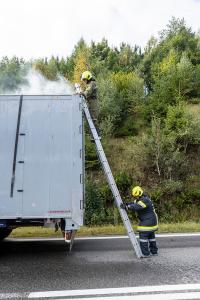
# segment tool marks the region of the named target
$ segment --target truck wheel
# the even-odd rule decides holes
[[[0,228],[0,241],[4,239],[9,236],[9,235],[12,231],[12,229],[4,228]]]

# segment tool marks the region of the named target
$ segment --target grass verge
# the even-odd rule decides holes
[[[84,226],[77,232],[77,236],[93,236],[114,235],[119,235],[126,234],[126,232],[123,225],[117,225],[115,226],[111,225],[107,225],[105,226],[96,226],[88,227]],[[54,229],[45,228],[41,227],[22,227],[14,230],[10,236],[13,237],[61,237],[61,235],[60,231],[56,232],[55,231]],[[186,222],[184,223],[174,223],[166,224],[162,223],[159,225],[159,229],[158,233],[173,233],[182,232],[180,233],[189,232],[200,232],[200,223]]]

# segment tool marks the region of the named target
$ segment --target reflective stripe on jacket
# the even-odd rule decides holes
[[[140,198],[136,200],[132,203],[129,203],[127,204],[129,209],[136,211],[139,220],[139,224],[137,228],[138,231],[156,231],[158,228],[158,218],[156,213],[152,202],[150,198],[145,194],[143,194]]]

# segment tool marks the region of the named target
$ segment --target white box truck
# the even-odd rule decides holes
[[[77,95],[41,96],[37,95],[29,96],[23,95],[19,96],[5,95],[1,95],[0,98],[0,238],[1,240],[8,236],[14,228],[25,226],[51,226],[60,227],[64,235],[66,241],[71,242],[73,233],[83,225],[84,207],[84,149],[83,128],[82,101],[81,97]]]
[[[83,224],[84,210],[84,146],[83,111],[87,120],[103,170],[133,247],[138,258],[142,258],[142,253],[126,211],[121,208],[122,200],[101,143],[101,139],[98,135],[85,100],[80,95],[64,95],[54,96],[50,95],[16,96],[0,95],[0,240],[6,238],[14,228],[25,226],[50,226],[61,229],[67,246],[67,250],[71,250],[75,233]]]

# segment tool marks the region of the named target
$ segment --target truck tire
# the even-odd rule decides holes
[[[1,241],[7,237],[9,236],[9,235],[12,231],[12,229],[4,228],[0,228],[0,241]]]

